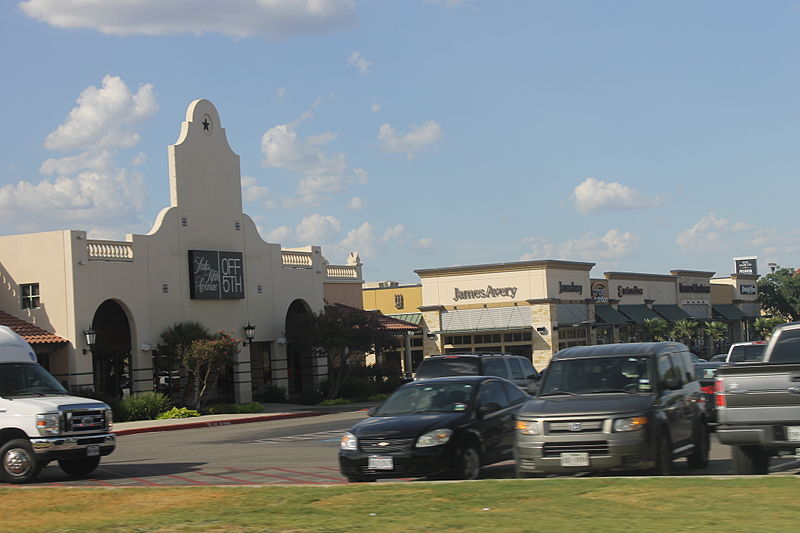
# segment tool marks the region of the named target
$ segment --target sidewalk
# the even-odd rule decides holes
[[[114,423],[112,432],[119,436],[142,433],[211,427],[294,418],[310,417],[336,413],[367,410],[377,403],[355,403],[346,405],[326,406],[316,406],[285,404],[264,404],[264,411],[260,413],[234,414],[204,415],[197,417],[160,420],[146,420]]]

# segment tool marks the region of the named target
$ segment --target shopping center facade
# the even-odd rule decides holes
[[[326,302],[361,307],[362,264],[354,252],[344,265],[330,265],[319,246],[289,249],[263,241],[253,220],[243,212],[239,156],[230,148],[216,108],[207,99],[191,102],[176,143],[168,148],[170,204],[161,211],[148,235],[128,235],[124,241],[91,240],[85,231],[71,230],[0,237],[0,310],[43,333],[28,337],[41,360],[57,378],[72,388],[91,388],[109,394],[128,394],[173,385],[175,363],[157,350],[162,332],[178,323],[199,322],[213,332],[222,330],[244,341],[228,375],[221,378],[233,401],[246,402],[258,397],[270,384],[296,394],[315,387],[327,374],[326,359],[293,351],[287,326],[294,316],[320,312]],[[245,343],[245,326],[252,326],[252,341]]]

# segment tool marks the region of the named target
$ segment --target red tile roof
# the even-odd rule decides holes
[[[0,325],[7,326],[31,344],[67,343],[69,341],[63,338],[26,321],[0,310]]]
[[[383,329],[393,331],[420,331],[423,329],[420,325],[409,322],[384,315],[378,311],[369,311],[353,307],[338,303],[332,304],[348,312],[355,312],[376,315],[379,323]]]

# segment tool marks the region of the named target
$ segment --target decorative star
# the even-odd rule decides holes
[[[203,126],[205,131],[209,131],[210,124],[207,119],[208,118],[204,118],[204,120],[202,123]]]

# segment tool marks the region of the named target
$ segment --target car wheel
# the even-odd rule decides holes
[[[769,455],[764,449],[759,446],[734,446],[732,451],[734,471],[735,474],[748,475],[763,475],[768,474],[769,468]]]
[[[58,462],[61,469],[70,476],[77,477],[85,477],[92,473],[96,469],[100,462],[100,456],[73,460],[59,460]]]
[[[456,476],[458,479],[469,480],[474,480],[480,478],[481,463],[480,454],[473,444],[468,444],[461,453],[458,460],[456,470]]]
[[[697,430],[695,448],[694,452],[688,456],[687,460],[690,467],[696,469],[708,467],[709,460],[710,440],[708,427],[706,423],[701,421]]]
[[[667,476],[672,474],[673,459],[672,458],[672,449],[670,441],[666,432],[662,432],[657,441],[656,446],[655,466],[653,470],[653,475]]]
[[[0,477],[4,482],[11,483],[24,483],[33,481],[38,475],[42,466],[37,460],[30,444],[26,439],[14,439],[5,443],[0,449],[0,457],[2,461],[2,467],[0,470]]]

